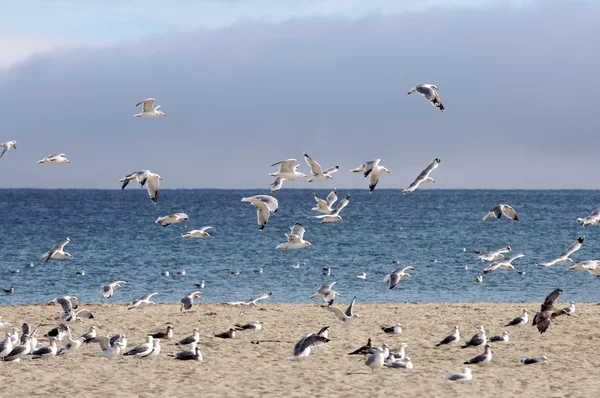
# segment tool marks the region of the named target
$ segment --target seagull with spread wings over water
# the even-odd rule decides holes
[[[304,157],[306,162],[311,169],[312,177],[307,182],[317,182],[328,181],[334,178],[330,175],[339,170],[339,165],[331,167],[324,172],[322,170],[321,166],[308,155],[309,154],[304,153]]]
[[[380,159],[376,159],[361,164],[358,168],[350,170],[353,172],[358,173],[362,172],[365,178],[370,175],[369,188],[369,192],[373,192],[373,191],[379,182],[383,173],[383,172],[390,173],[392,172],[385,167],[379,165]]]
[[[300,178],[309,177],[304,174],[297,171],[299,164],[295,164],[296,159],[288,159],[283,161],[277,162],[270,166],[273,167],[279,164],[279,171],[275,173],[271,173],[268,175],[275,177],[281,177],[287,179],[285,180],[293,181]]]
[[[441,162],[441,158],[435,158],[417,177],[407,188],[403,190],[403,194],[405,195],[410,193],[417,189],[421,184],[432,182],[434,183],[436,182],[433,178],[429,176],[431,172],[437,168]]]
[[[270,214],[278,212],[278,200],[272,196],[264,195],[254,195],[256,196],[242,198],[241,202],[248,202],[252,204],[257,210],[257,220],[260,230],[264,229],[264,228],[268,222]]]

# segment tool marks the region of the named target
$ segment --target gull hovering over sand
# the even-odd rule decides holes
[[[495,262],[483,269],[482,273],[485,275],[497,269],[508,270],[516,271],[514,267],[511,262],[522,257],[526,256],[526,254],[521,253],[511,256],[507,257],[499,261]]]
[[[391,171],[384,167],[379,165],[380,159],[376,159],[362,164],[357,168],[350,171],[357,173],[363,172],[365,178],[371,174],[369,185],[369,192],[373,192],[379,181],[381,177],[383,172],[391,173]]]
[[[180,309],[180,311],[188,310],[192,308],[194,301],[194,299],[198,298],[201,296],[202,292],[198,291],[194,292],[193,292],[186,296],[181,299],[180,301],[182,305]]]
[[[323,300],[327,302],[332,303],[336,296],[342,296],[331,288],[336,284],[335,280],[334,282],[327,282],[322,284],[313,295],[308,298],[323,298]]]
[[[56,259],[71,258],[72,256],[68,253],[64,251],[64,248],[70,241],[69,237],[67,237],[66,240],[59,243],[53,246],[51,250],[41,256],[41,258],[47,262],[51,259]]]
[[[260,230],[264,229],[269,219],[270,213],[276,213],[278,210],[278,201],[274,197],[266,195],[255,195],[255,196],[243,198],[241,201],[244,202],[248,202],[255,206],[257,210],[257,219]]]
[[[493,251],[483,255],[481,255],[478,257],[481,261],[488,262],[499,260],[505,258],[504,254],[502,253],[507,253],[511,251],[512,250],[510,246],[506,246],[506,247]]]
[[[444,377],[445,380],[454,381],[468,381],[472,380],[472,376],[471,369],[467,367],[464,367],[459,373],[450,375]]]
[[[398,283],[401,280],[411,278],[411,275],[405,272],[407,270],[414,270],[414,267],[408,266],[401,269],[392,270],[391,273],[385,276],[383,280],[384,282],[388,283],[389,289],[393,289]]]
[[[435,107],[439,109],[443,112],[446,111],[444,107],[437,92],[439,89],[438,87],[432,84],[419,84],[411,89],[408,93],[408,95],[412,94],[412,93],[416,92],[420,94]]]
[[[266,299],[272,296],[272,292],[265,292],[259,296],[246,301],[245,301],[226,302],[222,304],[233,305],[239,305],[256,306],[258,301]]]
[[[432,172],[432,171],[438,167],[441,161],[441,158],[435,158],[418,176],[407,188],[403,190],[403,194],[405,195],[410,193],[417,189],[420,185],[431,182],[435,183],[436,181],[428,175]]]
[[[311,169],[312,178],[309,179],[308,182],[320,182],[330,180],[334,178],[330,175],[339,170],[339,165],[331,167],[324,172],[322,170],[321,166],[308,155],[309,154],[304,153],[304,158],[306,162]]]
[[[596,277],[600,277],[600,262],[597,260],[587,260],[580,262],[570,267],[569,266],[569,270],[576,270],[587,271],[592,275]]]
[[[450,334],[437,344],[436,343],[436,347],[442,346],[443,345],[447,345],[454,344],[460,341],[460,335],[458,326],[455,326],[453,330]]]
[[[588,225],[596,225],[600,224],[600,208],[595,210],[588,216],[583,218],[577,218],[577,223],[581,223],[585,228]]]
[[[320,346],[325,344],[331,341],[326,337],[311,333],[301,339],[295,344],[292,356],[287,359],[290,360],[300,360],[304,359],[309,356],[312,348]]]
[[[169,226],[169,225],[179,223],[184,221],[188,221],[188,215],[185,213],[174,213],[163,217],[159,217],[155,222],[156,223],[161,224],[163,228]]]
[[[464,362],[464,364],[482,364],[489,363],[492,359],[492,355],[491,346],[487,343],[484,347],[484,353],[476,356],[467,361]]]
[[[545,263],[539,263],[535,265],[539,266],[543,266],[547,267],[551,266],[555,264],[560,264],[558,265],[573,263],[573,260],[569,258],[569,256],[580,249],[584,241],[584,236],[581,236],[572,244],[558,257]]]
[[[157,118],[161,116],[167,116],[164,112],[158,110],[162,105],[154,106],[155,100],[154,98],[149,98],[144,100],[137,103],[135,107],[142,105],[142,112],[134,115],[134,117],[149,118]]]
[[[564,292],[560,289],[554,289],[546,298],[544,302],[541,306],[540,312],[539,312],[534,316],[532,324],[534,326],[536,326],[541,335],[547,331],[550,325],[552,320],[556,317],[564,314],[561,309],[556,309],[555,306],[556,301]]]
[[[153,297],[153,296],[158,294],[158,292],[152,292],[154,293],[147,294],[132,302],[127,308],[129,310],[133,309],[140,306],[152,305],[156,305],[156,303],[149,300]]]
[[[305,231],[304,227],[300,223],[296,223],[295,225],[291,227],[290,233],[286,234],[287,242],[282,243],[276,246],[276,249],[283,249],[283,253],[291,249],[299,249],[311,246],[314,246],[309,241],[305,241],[303,238]]]
[[[510,206],[506,204],[501,204],[494,207],[484,216],[483,221],[487,221],[494,216],[496,219],[500,219],[502,215],[514,221],[518,222],[519,219],[514,209]]]
[[[183,238],[204,238],[212,236],[207,232],[205,232],[209,229],[213,229],[212,228],[211,226],[206,226],[199,229],[190,231],[182,235]]]
[[[282,187],[283,183],[287,180],[286,178],[278,177],[270,184],[271,186],[271,193],[276,194],[277,194]]]
[[[337,194],[337,190],[334,188],[329,194],[325,200],[322,199],[315,194],[314,193],[314,198],[316,202],[316,207],[313,207],[311,210],[319,212],[327,215],[332,213],[333,211],[332,205],[336,202],[338,198]]]
[[[484,328],[483,326],[480,326],[479,331],[468,341],[460,348],[475,347],[476,347],[487,344],[487,340]]]
[[[114,289],[115,290],[122,287],[121,284],[125,284],[128,282],[124,281],[116,281],[107,284],[102,287],[102,294],[105,298],[110,299],[114,293]]]
[[[350,194],[343,199],[339,202],[334,211],[329,214],[324,214],[316,216],[310,216],[309,218],[319,219],[322,221],[319,223],[328,223],[332,222],[343,221],[343,218],[338,214],[348,205],[350,198]]]
[[[509,341],[509,336],[507,332],[505,331],[503,331],[501,335],[491,337],[488,342],[501,342],[508,343]]]
[[[356,300],[356,295],[352,300],[350,304],[345,311],[343,311],[337,307],[334,307],[330,305],[321,307],[325,310],[331,312],[335,315],[337,319],[343,322],[343,327],[349,327],[353,323],[355,319],[361,317],[353,312],[353,307]]]
[[[504,326],[512,326],[521,327],[527,324],[528,322],[528,313],[527,309],[523,309],[521,315],[515,318],[507,324]]]
[[[137,180],[143,188],[145,184],[150,197],[153,203],[156,204],[158,199],[159,187],[159,181],[164,179],[159,175],[147,170],[140,171],[134,172],[120,179],[119,182],[122,182],[122,191],[128,185],[130,181]]]
[[[0,158],[1,158],[12,148],[13,148],[17,149],[18,145],[18,142],[13,140],[2,143],[0,143],[0,148],[2,149],[2,153],[0,154]]]
[[[54,164],[71,163],[71,161],[66,158],[64,153],[59,153],[61,154],[53,154],[46,157],[42,159],[37,161],[38,164],[45,163]]]
[[[268,175],[275,177],[281,177],[287,179],[285,180],[294,181],[299,178],[308,177],[304,174],[296,171],[299,166],[299,164],[294,165],[297,159],[288,159],[283,161],[277,162],[270,166],[273,167],[279,164],[279,171],[275,173],[271,173]]]
[[[521,363],[527,365],[539,363],[544,363],[548,361],[547,357],[545,356],[543,356],[539,358],[524,358],[520,360]]]

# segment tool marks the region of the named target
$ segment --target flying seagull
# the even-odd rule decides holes
[[[309,356],[312,348],[320,346],[325,344],[331,341],[327,338],[316,334],[311,333],[301,339],[295,344],[292,356],[287,359],[290,360],[299,360],[304,359]]]
[[[506,257],[504,255],[503,253],[507,253],[511,251],[512,250],[510,246],[506,246],[506,247],[481,255],[478,257],[481,261],[488,262],[495,261]]]
[[[212,236],[207,232],[205,232],[209,229],[213,229],[212,228],[211,226],[206,226],[196,230],[192,230],[182,235],[183,238],[204,238]]]
[[[595,210],[588,216],[583,218],[577,218],[577,223],[581,223],[585,228],[588,225],[596,225],[600,224],[600,208]]]
[[[161,224],[163,228],[169,226],[169,225],[179,223],[184,221],[188,221],[188,215],[185,213],[174,213],[163,217],[159,217],[155,222],[156,223]]]
[[[134,117],[149,118],[157,118],[161,116],[166,116],[166,114],[158,109],[162,106],[154,106],[155,100],[154,98],[149,98],[144,100],[137,103],[135,107],[142,105],[142,112],[134,115]]]
[[[421,84],[412,88],[408,93],[409,95],[417,91],[420,94],[435,107],[440,109],[442,112],[446,111],[444,107],[437,92],[439,89],[438,87],[432,84]]]
[[[164,179],[159,175],[147,170],[140,171],[134,172],[120,179],[119,182],[122,182],[122,191],[128,185],[130,181],[136,180],[143,187],[145,184],[150,197],[153,203],[156,204],[158,199],[159,187],[159,181]]]
[[[102,288],[102,294],[105,298],[110,299],[114,293],[114,289],[115,290],[122,287],[121,284],[126,284],[126,281],[117,281],[106,284]]]
[[[487,221],[494,216],[496,219],[500,219],[502,215],[514,221],[518,222],[519,219],[514,209],[510,206],[506,204],[501,204],[494,207],[484,216],[483,221]]]
[[[64,248],[70,241],[69,237],[67,237],[66,240],[59,243],[53,246],[51,250],[41,256],[41,258],[47,262],[51,259],[56,259],[71,258],[72,256],[68,253],[64,251]]]
[[[285,234],[287,241],[276,246],[276,249],[283,249],[283,253],[291,249],[299,249],[311,246],[314,246],[309,241],[305,241],[303,238],[305,231],[304,227],[300,223],[296,223],[295,225],[291,227],[290,232],[291,233]]]
[[[526,256],[526,254],[520,253],[503,259],[494,263],[483,269],[482,273],[485,275],[497,269],[510,270],[515,271],[514,267],[511,262],[522,257]]]
[[[296,171],[299,166],[299,164],[294,165],[297,159],[288,159],[283,161],[277,162],[271,165],[273,167],[279,164],[279,171],[275,173],[271,173],[268,175],[275,177],[281,177],[286,179],[290,181],[293,181],[299,178],[308,177],[304,174]]]
[[[441,158],[435,158],[417,177],[407,188],[403,190],[403,194],[405,195],[410,193],[417,189],[420,185],[426,183],[431,182],[435,183],[436,181],[428,175],[432,172],[432,171],[438,167],[441,161]]]
[[[2,148],[2,153],[0,154],[0,158],[1,158],[12,148],[13,148],[17,149],[18,145],[18,142],[13,140],[2,143],[0,143],[0,148]]]
[[[532,324],[533,326],[537,326],[538,331],[542,334],[546,332],[550,325],[552,320],[556,317],[563,314],[561,309],[556,309],[555,306],[556,300],[563,294],[563,290],[559,289],[554,289],[546,298],[544,302],[541,306],[540,312],[539,312],[534,316]]]
[[[286,178],[281,177],[277,177],[271,184],[271,193],[276,194],[277,194],[282,187],[283,184],[286,180]]]
[[[37,161],[38,164],[45,163],[54,164],[71,163],[71,161],[66,158],[64,153],[59,153],[61,154],[53,154],[46,157],[42,159]]]
[[[383,281],[388,283],[389,289],[393,289],[397,285],[400,280],[411,278],[411,275],[405,272],[407,270],[414,270],[414,267],[408,266],[401,269],[394,270],[389,274],[384,277]]]
[[[306,162],[311,169],[312,178],[309,179],[308,182],[320,182],[330,180],[334,178],[330,175],[339,170],[339,165],[331,167],[324,172],[322,170],[321,166],[308,155],[309,154],[304,153],[304,157]]]
[[[373,192],[379,181],[381,177],[383,172],[390,173],[392,172],[385,167],[379,165],[380,159],[376,159],[361,164],[358,168],[351,170],[353,172],[358,173],[362,172],[365,178],[370,175],[369,188],[369,192]]]
[[[327,195],[326,201],[322,199],[315,194],[314,193],[314,198],[316,202],[316,207],[313,207],[311,210],[319,212],[323,214],[331,214],[333,211],[332,205],[338,200],[337,191],[335,188]]]
[[[308,298],[323,298],[323,300],[329,303],[332,303],[336,296],[342,296],[331,288],[336,284],[335,280],[334,282],[326,282],[321,285],[313,295]]]
[[[260,230],[264,229],[269,219],[270,213],[276,213],[278,209],[278,201],[274,197],[266,195],[257,195],[250,197],[246,197],[241,200],[243,202],[248,202],[255,206],[257,210],[257,219]]]
[[[555,264],[560,264],[558,265],[573,263],[573,260],[569,258],[569,256],[580,249],[584,241],[584,236],[581,236],[572,244],[558,257],[545,263],[539,263],[535,265],[539,266],[543,266],[547,267],[551,266]]]
[[[140,306],[151,305],[156,305],[156,303],[149,300],[153,297],[153,296],[158,294],[158,292],[152,292],[154,293],[147,294],[132,302],[127,308],[129,310],[133,309]]]
[[[436,347],[438,347],[444,345],[448,345],[456,343],[460,341],[460,335],[458,326],[455,326],[453,330],[450,334],[437,344],[436,343]]]
[[[334,307],[330,305],[321,307],[326,310],[333,313],[337,319],[343,322],[343,327],[349,327],[353,323],[355,319],[361,317],[353,312],[353,307],[356,301],[356,297],[354,297],[349,305],[346,310],[347,311],[343,311],[337,307]]]
[[[344,199],[340,201],[336,207],[336,209],[329,214],[324,214],[316,216],[310,216],[309,218],[321,219],[321,223],[328,223],[332,222],[343,221],[343,218],[339,214],[348,204],[350,199],[350,195],[347,195]]]
[[[570,267],[569,266],[569,270],[578,270],[587,271],[592,275],[596,277],[600,277],[600,268],[599,261],[597,260],[585,260],[587,261],[580,262]]]

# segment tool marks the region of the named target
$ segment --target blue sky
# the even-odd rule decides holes
[[[118,178],[137,169],[150,169],[164,176],[164,188],[199,188],[268,187],[270,164],[286,158],[298,158],[304,173],[303,150],[325,166],[340,164],[342,171],[322,187],[367,187],[365,180],[346,171],[376,157],[392,172],[381,181],[380,188],[404,188],[435,157],[442,157],[442,164],[436,171],[437,188],[597,188],[595,141],[600,127],[593,98],[600,56],[595,51],[600,5],[591,1],[467,1],[322,1],[290,2],[264,1],[140,2],[14,2],[6,4],[0,17],[0,107],[3,113],[0,141],[17,140],[21,146],[0,159],[1,187],[117,187]],[[418,83],[436,83],[448,112],[441,113],[419,97],[405,94]],[[169,117],[154,120],[133,119],[135,102],[153,96]],[[73,165],[37,166],[34,161],[54,152],[66,152]],[[307,182],[296,182],[287,186],[308,187]]]

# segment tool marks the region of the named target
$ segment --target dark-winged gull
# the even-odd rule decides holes
[[[503,331],[501,335],[494,336],[489,339],[488,338],[488,342],[501,342],[508,343],[509,341],[509,336],[507,332],[505,331]]]
[[[454,328],[451,333],[438,343],[436,346],[437,347],[444,345],[447,345],[454,344],[460,341],[460,335],[458,326],[454,326]]]
[[[548,358],[545,356],[543,356],[539,358],[524,358],[520,360],[521,363],[527,365],[539,363],[544,363],[548,361]]]
[[[505,204],[501,204],[494,207],[484,216],[483,221],[487,221],[494,216],[496,219],[500,219],[502,215],[518,223],[519,219],[514,209],[509,205]]]
[[[218,338],[227,339],[235,338],[236,334],[236,330],[234,328],[230,328],[228,331],[221,333],[213,335]]]
[[[439,89],[436,85],[430,84],[419,84],[411,89],[408,93],[408,95],[412,94],[412,93],[416,92],[420,94],[429,102],[435,107],[439,109],[444,113],[445,109],[437,92]]]
[[[300,360],[308,357],[311,351],[311,348],[317,347],[327,343],[330,341],[328,338],[315,334],[311,333],[301,339],[295,344],[292,357],[288,357],[288,360]]]
[[[434,183],[436,182],[433,178],[428,175],[440,165],[441,159],[436,157],[417,177],[408,187],[403,190],[403,194],[405,195],[410,193],[417,189],[421,184],[429,183],[430,182]]]
[[[154,333],[150,335],[155,339],[172,339],[173,335],[173,327],[170,325],[168,325],[165,331]]]
[[[17,362],[28,355],[31,349],[30,339],[30,335],[24,334],[26,335],[22,336],[24,341],[19,345],[13,345],[13,349],[2,359],[8,362],[13,362],[13,361]]]
[[[491,346],[487,343],[484,347],[484,353],[476,356],[467,361],[464,362],[464,364],[484,364],[490,362],[492,359],[492,355]]]
[[[188,336],[185,338],[179,341],[176,345],[189,345],[193,343],[198,343],[200,338],[199,330],[198,328],[194,328],[192,334],[193,335]]]
[[[91,326],[88,332],[84,333],[79,337],[83,338],[85,343],[90,343],[97,335],[97,330],[95,326]]]
[[[162,105],[154,106],[155,100],[154,98],[148,98],[144,100],[137,103],[135,107],[142,105],[142,112],[134,115],[134,117],[149,118],[157,118],[161,116],[166,116],[166,113],[162,112],[163,111],[158,110]]]
[[[191,360],[202,361],[203,359],[200,349],[196,345],[196,343],[192,343],[189,349],[187,350],[169,354],[169,356],[177,360]]]
[[[146,342],[143,343],[123,354],[125,356],[134,356],[142,358],[150,354],[154,348],[153,343],[154,338],[150,335],[148,336],[147,337]]]
[[[521,327],[527,324],[528,320],[528,313],[527,309],[523,309],[521,315],[515,318],[505,325],[506,326],[514,326]]]
[[[467,367],[464,367],[459,373],[450,375],[444,377],[445,380],[454,381],[468,381],[472,380],[472,376],[471,369]]]
[[[479,331],[468,341],[460,348],[474,347],[478,347],[487,343],[487,339],[484,328],[483,326],[480,326]]]
[[[533,326],[537,326],[538,331],[542,334],[546,332],[550,326],[551,322],[555,317],[563,314],[561,309],[556,309],[555,306],[556,300],[563,294],[563,290],[559,289],[556,289],[550,293],[542,304],[540,311],[534,316],[532,324]]]
[[[396,324],[389,326],[385,327],[381,327],[382,331],[389,334],[401,334],[402,332],[401,324],[400,323],[396,323]]]
[[[254,195],[256,196],[242,198],[241,201],[251,203],[257,210],[257,220],[260,231],[264,228],[268,222],[271,213],[276,213],[278,210],[278,203],[277,199],[271,196],[265,195]]]
[[[262,329],[262,324],[258,321],[254,321],[244,324],[235,324],[236,330],[258,330]]]
[[[559,265],[573,263],[573,260],[569,258],[570,255],[579,250],[584,242],[585,238],[584,236],[581,236],[564,251],[561,255],[556,258],[544,263],[539,263],[535,265],[548,267],[557,264]]]
[[[51,336],[50,341],[48,346],[41,347],[35,350],[30,352],[29,355],[32,359],[44,358],[56,356],[57,352],[57,342],[56,344],[57,339]]]
[[[349,353],[348,355],[364,355],[368,354],[373,347],[371,338],[369,338],[366,344],[359,348]]]

